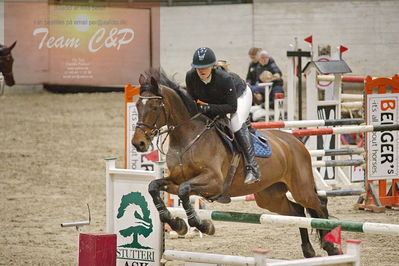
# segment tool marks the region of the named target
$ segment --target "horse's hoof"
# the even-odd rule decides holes
[[[332,244],[333,243],[328,242],[324,242],[322,246],[323,249],[327,252],[329,256],[337,255],[341,254],[340,253],[339,249]]]
[[[169,224],[171,226],[172,230],[176,231],[180,236],[186,235],[188,231],[188,227],[185,221],[182,219],[178,217],[177,217],[173,219],[172,219]]]
[[[200,228],[198,228],[201,232],[206,234],[209,235],[214,235],[215,233],[215,228],[211,220],[203,220],[201,223],[201,224]]]
[[[305,258],[311,258],[316,256],[316,254],[312,246],[310,245],[312,244],[303,244],[301,245],[303,253],[303,254]]]
[[[231,200],[230,195],[226,194],[223,194],[215,200],[219,203],[227,204],[231,202]]]

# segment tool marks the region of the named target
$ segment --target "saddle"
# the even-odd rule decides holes
[[[237,168],[239,163],[241,154],[239,146],[237,142],[234,138],[234,133],[231,128],[231,124],[229,119],[225,118],[220,118],[215,121],[215,128],[217,132],[225,146],[229,148],[233,155],[233,157],[223,186],[223,190],[221,194],[208,200],[215,201],[222,203],[230,203],[231,201],[229,192],[229,188],[231,184]],[[271,156],[271,149],[269,144],[267,140],[258,132],[254,128],[250,127],[250,133],[252,137],[252,144],[254,147],[256,157],[261,157],[265,158]]]
[[[234,134],[231,128],[231,124],[229,119],[225,118],[220,118],[215,121],[215,128],[220,137],[222,141],[230,150],[233,154],[239,152],[239,146],[234,138]],[[261,135],[260,133],[250,126],[249,125],[249,129],[252,139],[252,144],[254,148],[255,152],[255,156],[258,157],[266,158],[271,156],[271,148],[266,138]]]

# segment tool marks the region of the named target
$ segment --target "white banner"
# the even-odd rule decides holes
[[[399,131],[384,131],[382,132],[373,132],[367,133],[368,157],[368,180],[374,180],[398,178],[399,154],[399,148],[398,144],[399,138]],[[390,94],[373,94],[367,95],[367,109],[368,111],[367,124],[374,125],[387,125],[399,123],[399,94]]]
[[[107,193],[106,197],[107,201],[107,231],[117,235],[117,266],[124,266],[143,265],[148,266],[159,266],[163,248],[162,245],[163,240],[162,236],[163,234],[162,225],[159,219],[159,215],[148,192],[148,184],[156,177],[156,172],[152,171],[114,169],[115,161],[109,161],[107,165],[107,174],[106,179],[107,189]]]

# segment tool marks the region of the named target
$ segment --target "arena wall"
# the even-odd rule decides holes
[[[328,44],[335,47],[341,44],[350,49],[344,54],[344,58],[352,69],[353,73],[358,75],[389,76],[398,72],[396,61],[399,55],[399,1],[393,0],[361,0],[353,1],[331,0],[310,1],[290,0],[255,0],[253,4],[162,7],[160,11],[160,62],[168,74],[175,74],[176,81],[183,82],[185,73],[190,67],[190,63],[193,51],[200,46],[209,46],[213,48],[219,58],[229,60],[231,69],[244,77],[249,61],[247,54],[248,49],[252,46],[258,46],[268,50],[276,60],[284,74],[287,68],[286,52],[296,36],[299,41],[299,47],[303,49],[310,48],[302,40],[309,35],[313,35],[315,43]],[[4,43],[4,2],[0,0],[0,43]]]
[[[284,74],[287,68],[286,52],[297,36],[300,49],[310,49],[302,39],[312,34],[315,43],[330,44],[332,48],[342,44],[350,49],[343,56],[355,75],[389,76],[398,72],[396,61],[399,55],[399,1],[382,0],[378,1],[370,0],[349,1],[331,0],[314,1],[284,0],[255,0],[253,4],[211,6],[161,7],[161,64],[168,73],[177,73],[176,77],[178,81],[184,81],[184,75],[188,68],[193,51],[198,47],[206,45],[214,48],[218,57],[230,61],[232,70],[245,77],[247,66],[249,62],[247,51],[253,45],[266,49],[276,60]]]
[[[160,25],[161,65],[168,74],[172,74],[177,73],[174,78],[180,82],[184,82],[185,74],[190,68],[193,52],[198,48],[204,46],[212,47],[219,59],[227,59],[230,63],[231,69],[236,72],[242,74],[246,71],[248,64],[247,50],[251,47],[253,42],[252,25],[253,13],[251,4],[241,4],[239,5],[223,5],[201,6],[167,7],[161,7]]]

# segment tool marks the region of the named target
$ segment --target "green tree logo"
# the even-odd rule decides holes
[[[143,195],[139,192],[132,192],[122,197],[121,202],[118,211],[117,218],[119,219],[124,216],[130,214],[127,211],[128,207],[132,205],[137,205],[141,210],[142,215],[135,210],[133,215],[136,219],[131,220],[136,224],[125,229],[120,230],[119,233],[124,237],[132,236],[134,238],[130,244],[121,245],[120,247],[136,248],[141,249],[151,249],[151,247],[142,246],[138,241],[138,236],[141,235],[147,238],[153,231],[153,227],[152,220],[150,217],[150,211],[148,207],[148,204]]]

